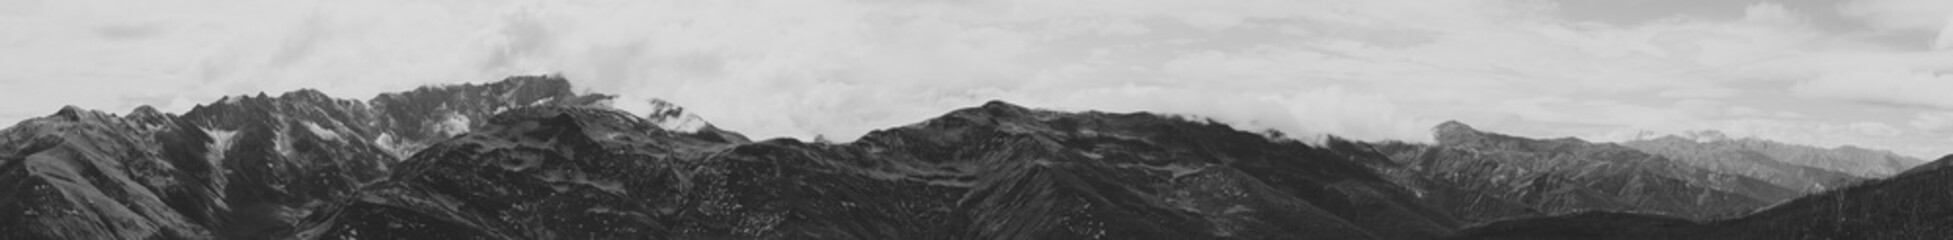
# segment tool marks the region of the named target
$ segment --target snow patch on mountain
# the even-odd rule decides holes
[[[341,140],[341,136],[337,132],[321,127],[315,123],[308,121],[302,121],[301,123],[309,130],[315,135],[325,139],[332,140]]]
[[[283,157],[289,157],[294,156],[294,151],[291,145],[291,137],[284,132],[288,129],[284,127],[280,127],[277,131],[274,131],[273,145],[275,152],[279,153]]]
[[[207,146],[207,151],[205,154],[206,159],[214,166],[221,166],[221,161],[225,158],[225,154],[235,141],[238,131],[229,131],[206,128],[202,130],[213,140]]]
[[[395,141],[390,133],[386,133],[382,132],[372,141],[375,145],[381,148],[390,150],[394,148],[394,144],[391,142]]]
[[[373,140],[374,145],[399,160],[405,160],[415,152],[419,150],[419,148],[410,143],[403,143],[402,140],[395,137],[389,133],[382,133]]]
[[[676,118],[653,119],[652,121],[661,128],[671,131],[686,133],[695,133],[705,128],[709,124],[699,117],[695,115],[687,114]]]
[[[1584,137],[1583,138],[1599,141],[1608,142],[1622,142],[1652,140],[1668,137],[1674,137],[1694,141],[1700,143],[1737,140],[1740,137],[1734,137],[1726,133],[1715,130],[1702,130],[1686,131],[1678,133],[1664,133],[1648,130],[1624,130]],[[1753,138],[1753,136],[1749,136],[1745,138]]]
[[[1720,131],[1710,130],[1703,130],[1699,131],[1691,131],[1680,134],[1676,136],[1702,143],[1734,140],[1730,136]]]
[[[436,130],[443,134],[452,136],[467,132],[470,128],[471,121],[467,118],[458,114],[450,113],[445,120],[437,124]]]
[[[647,113],[646,118],[656,125],[668,131],[687,133],[695,133],[711,125],[697,115],[685,112],[683,108],[675,104],[657,99],[648,100],[649,105],[647,110],[642,112]]]

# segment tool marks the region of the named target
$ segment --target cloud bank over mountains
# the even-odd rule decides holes
[[[0,0],[0,57],[0,121],[11,122],[52,112],[64,103],[117,111],[145,104],[176,112],[228,95],[316,88],[339,97],[364,98],[381,91],[434,83],[495,80],[511,74],[561,73],[591,91],[625,95],[621,108],[648,109],[642,98],[665,98],[724,127],[755,135],[849,140],[874,128],[918,121],[951,109],[993,99],[1072,110],[1148,111],[1209,116],[1219,121],[1305,136],[1328,133],[1357,139],[1429,141],[1428,127],[1454,118],[1489,130],[1535,136],[1581,136],[1604,141],[1623,132],[1716,129],[1730,134],[1825,146],[1859,145],[1930,158],[1953,151],[1953,77],[1944,74],[1953,68],[1953,4],[1933,0],[1785,1],[1691,1],[1691,9],[1672,9],[1662,1],[1391,0],[1085,1],[833,1],[227,1],[223,0],[115,1]]]

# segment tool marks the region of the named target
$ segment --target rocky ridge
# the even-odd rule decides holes
[[[0,160],[0,183],[6,183],[0,202],[0,239],[260,239],[288,229],[299,219],[385,175],[399,159],[424,145],[464,131],[493,112],[521,106],[598,104],[608,96],[571,94],[566,80],[552,77],[516,77],[496,83],[428,87],[409,92],[388,94],[369,101],[335,99],[313,90],[301,90],[278,95],[232,96],[175,116],[144,105],[123,116],[69,107],[49,116],[27,120],[0,132]]]

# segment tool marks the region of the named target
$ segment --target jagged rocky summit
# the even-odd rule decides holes
[[[517,77],[490,84],[427,87],[408,92],[390,93],[368,101],[335,99],[313,90],[300,90],[277,96],[234,96],[175,115],[144,106],[122,116],[68,106],[49,116],[27,120],[1,131],[0,135],[0,197],[0,239],[269,239],[318,209],[350,196],[360,186],[381,179],[397,161],[424,146],[463,132],[495,112],[530,105],[598,105],[609,96],[572,94],[566,80],[548,77]]]

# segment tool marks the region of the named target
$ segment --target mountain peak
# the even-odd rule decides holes
[[[1015,116],[1022,115],[1033,112],[1033,109],[1000,100],[992,100],[977,108],[983,110],[993,117]]]
[[[1433,136],[1439,145],[1473,144],[1482,143],[1489,140],[1488,138],[1494,136],[1504,136],[1496,133],[1488,133],[1474,128],[1464,123],[1454,120],[1450,120],[1437,125],[1432,128]]]
[[[1454,120],[1448,120],[1433,127],[1432,130],[1434,134],[1440,136],[1466,134],[1479,133],[1480,131],[1464,123]]]
[[[678,117],[685,114],[683,107],[665,100],[653,98],[654,99],[647,100],[649,103],[651,108],[648,114],[655,119],[664,118]]]
[[[1439,130],[1457,129],[1462,130],[1471,130],[1476,131],[1472,127],[1456,120],[1448,120],[1444,122],[1437,125],[1434,129]]]
[[[1717,130],[1700,130],[1696,131],[1691,131],[1683,133],[1679,137],[1693,140],[1699,142],[1712,142],[1732,140],[1733,139],[1726,134]]]
[[[521,85],[561,86],[565,90],[569,90],[570,83],[567,79],[559,75],[530,75],[526,76],[513,76],[505,78],[497,83],[503,83]]]
[[[981,106],[981,108],[996,109],[1007,109],[1012,110],[1027,109],[1019,105],[1014,104],[1001,100],[990,100]]]
[[[572,85],[568,80],[558,75],[546,75],[542,76],[514,76],[506,78],[500,81],[486,84],[484,86],[499,90],[504,98],[535,98],[539,96],[575,96]]]
[[[324,100],[328,101],[332,99],[331,97],[318,90],[309,88],[304,88],[281,94],[278,98],[281,99],[306,100]]]
[[[686,112],[682,106],[660,99],[654,99],[647,100],[651,108],[646,117],[653,123],[666,130],[684,133],[695,133],[712,126],[701,117]]]
[[[86,110],[74,105],[66,105],[52,115],[57,116],[68,117],[72,118],[76,117],[80,114],[87,111]]]
[[[940,120],[948,118],[955,118],[969,120],[974,120],[983,119],[976,122],[993,123],[1001,121],[1007,121],[1031,114],[1034,110],[999,100],[991,100],[980,106],[960,109],[953,111],[934,120]]]
[[[98,121],[102,119],[113,118],[113,116],[107,113],[82,108],[78,106],[70,105],[62,107],[62,108],[52,115],[50,117],[68,120],[69,121]]]
[[[142,105],[132,110],[127,116],[130,117],[146,116],[150,116],[163,115],[160,111],[149,105]]]

